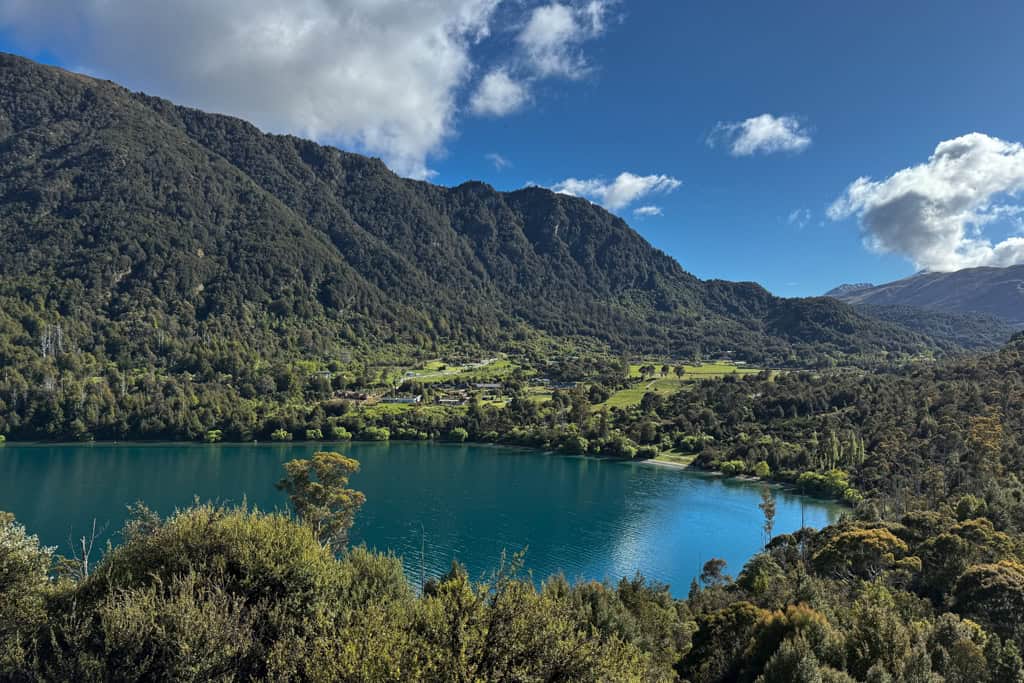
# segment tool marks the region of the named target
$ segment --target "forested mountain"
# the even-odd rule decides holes
[[[946,273],[919,273],[908,278],[881,285],[841,285],[825,295],[854,304],[895,305],[957,313],[978,313],[994,316],[1018,327],[1024,326],[1024,264],[1005,268],[981,267]]]
[[[451,189],[397,177],[382,162],[289,136],[265,135],[245,121],[184,108],[104,82],[8,55],[0,57],[0,293],[4,300],[0,359],[9,362],[41,347],[43,337],[59,323],[59,343],[120,362],[184,357],[191,342],[239,344],[255,354],[324,355],[346,346],[402,342],[420,347],[446,341],[496,347],[533,335],[587,337],[619,349],[653,349],[676,354],[735,352],[738,357],[769,362],[810,362],[846,354],[913,353],[932,346],[921,334],[863,316],[831,299],[782,300],[753,284],[697,280],[618,218],[587,201],[532,187],[504,194],[475,181]]]

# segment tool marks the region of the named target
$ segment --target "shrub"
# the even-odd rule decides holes
[[[307,429],[305,432],[305,439],[308,441],[315,441],[323,439],[323,434],[321,429],[317,428]]]
[[[859,502],[862,498],[856,490],[849,485],[849,474],[841,470],[832,470],[825,474],[813,472],[804,472],[798,477],[797,482],[801,492],[819,496],[847,500],[853,503]]]
[[[352,435],[347,429],[343,427],[337,426],[332,429],[332,435],[335,440],[343,441],[352,439]]]
[[[719,463],[719,470],[727,476],[734,476],[745,473],[747,470],[747,466],[745,462],[741,460],[732,460]]]
[[[636,459],[653,459],[659,454],[659,450],[653,446],[642,446],[637,449]]]
[[[585,454],[589,447],[589,440],[577,434],[571,434],[565,438],[561,445],[561,448],[564,452],[574,454]]]
[[[448,439],[452,441],[461,443],[467,440],[469,435],[466,429],[460,427],[456,427],[449,432]]]
[[[222,430],[212,429],[208,430],[204,438],[207,443],[217,443],[223,440],[223,434]]]
[[[275,441],[290,441],[293,439],[293,435],[288,431],[283,428],[279,428],[271,434],[271,439]]]
[[[613,457],[634,458],[637,453],[637,448],[635,444],[626,437],[620,434],[617,434],[609,439],[602,448],[602,454],[608,455]]]
[[[360,439],[368,441],[386,441],[390,440],[390,431],[387,427],[367,426],[360,433]]]

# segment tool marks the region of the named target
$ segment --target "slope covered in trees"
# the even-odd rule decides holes
[[[4,337],[31,348],[39,344],[37,326],[61,320],[66,343],[111,358],[180,355],[186,339],[241,340],[260,354],[273,350],[303,355],[372,342],[434,343],[440,340],[498,346],[532,334],[588,337],[619,348],[657,348],[680,354],[732,350],[751,360],[812,362],[829,355],[917,352],[930,346],[921,335],[864,317],[829,299],[779,300],[756,285],[699,281],[652,247],[621,220],[589,202],[534,187],[503,194],[479,182],[446,188],[396,177],[381,162],[289,136],[265,135],[243,121],[180,107],[103,82],[5,55],[0,58],[0,293],[8,309],[18,309]]]

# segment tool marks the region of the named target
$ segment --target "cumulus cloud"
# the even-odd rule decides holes
[[[633,211],[633,215],[644,217],[655,216],[659,216],[663,215],[662,207],[651,205],[637,207]]]
[[[575,79],[580,78],[588,72],[589,66],[580,49],[581,44],[602,34],[605,28],[605,17],[609,4],[607,0],[593,0],[582,6],[572,6],[557,2],[534,8],[517,39],[533,71],[540,76],[559,76]]]
[[[488,153],[484,157],[492,163],[496,170],[500,171],[512,165],[510,161],[498,153]]]
[[[809,210],[805,208],[799,208],[794,210],[788,215],[787,220],[788,224],[792,225],[800,229],[804,228],[809,223],[811,216],[811,214]]]
[[[486,36],[497,0],[439,0],[411,3],[400,0],[305,0],[283,3],[278,0],[181,0],[165,3],[134,0],[6,0],[0,4],[0,27],[10,29],[20,48],[47,51],[76,68],[197,107],[244,117],[268,131],[293,133],[378,154],[398,172],[417,177],[428,176],[427,156],[438,152],[453,129],[458,93],[474,72],[470,49]],[[509,108],[514,100],[506,91],[505,100],[490,100]]]
[[[620,210],[637,200],[650,194],[671,192],[681,186],[681,181],[666,175],[655,175],[641,176],[628,172],[622,172],[611,183],[601,179],[584,179],[568,178],[552,186],[552,190],[559,193],[589,198],[614,211]]]
[[[1017,219],[1024,209],[1011,201],[1024,190],[1024,146],[979,133],[973,133],[939,143],[925,163],[898,171],[886,179],[877,181],[864,177],[856,179],[827,210],[832,221],[857,216],[869,247],[879,252],[902,254],[922,269],[942,272],[978,266],[1007,266],[1024,262],[1024,237],[1009,237],[995,244],[984,236],[983,228],[1002,219]]]
[[[551,78],[580,79],[590,72],[591,68],[583,51],[583,44],[604,34],[607,10],[614,0],[591,0],[584,4],[555,2],[535,6],[527,13],[525,21],[512,23],[515,36],[512,49],[506,57],[480,79],[469,102],[469,112],[483,116],[504,116],[519,110],[529,103],[534,85],[540,81]]]
[[[749,156],[759,153],[767,154],[779,152],[800,152],[809,146],[812,140],[810,134],[796,118],[788,116],[776,116],[766,113],[738,122],[719,122],[707,139],[708,145],[714,147],[721,144],[727,147],[733,156]]]
[[[487,73],[478,86],[470,101],[470,108],[475,114],[486,115],[503,116],[518,110],[528,101],[529,97],[527,86],[523,83],[512,78],[506,69],[499,68]]]

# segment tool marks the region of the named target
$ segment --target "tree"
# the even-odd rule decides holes
[[[296,512],[302,521],[311,527],[322,544],[335,548],[345,547],[348,540],[348,532],[352,525],[357,512],[365,501],[365,494],[347,487],[349,477],[359,469],[358,461],[335,452],[316,452],[311,460],[301,459],[291,460],[284,465],[287,475],[277,484],[278,488],[288,493]]]
[[[731,581],[731,577],[724,573],[727,564],[725,560],[720,558],[713,558],[704,563],[700,576],[700,580],[703,585],[709,587],[713,587],[725,585]]]
[[[762,529],[764,537],[764,545],[766,546],[771,542],[776,512],[776,502],[770,491],[766,487],[761,489],[761,497],[762,501],[758,506],[761,510],[764,517],[764,521]]]
[[[762,675],[757,679],[758,683],[818,683],[822,682],[822,676],[820,664],[811,647],[804,638],[799,636],[784,641],[768,662]]]
[[[974,620],[1003,637],[1014,639],[1019,647],[1024,641],[1024,565],[1014,561],[1005,560],[995,563],[973,565],[960,577],[953,591],[953,606],[958,613]]]
[[[858,577],[872,580],[884,571],[895,566],[908,550],[907,544],[892,533],[888,528],[874,528],[854,527],[835,527],[824,546],[814,554],[812,559],[816,567],[820,572],[842,578]]]
[[[45,603],[47,589],[50,584],[49,573],[52,565],[53,549],[40,546],[37,536],[28,535],[23,526],[15,522],[12,515],[0,511],[0,680],[21,680],[15,673],[23,671],[27,665],[28,645],[26,637],[46,620]],[[26,675],[23,680],[30,680],[35,677]]]

